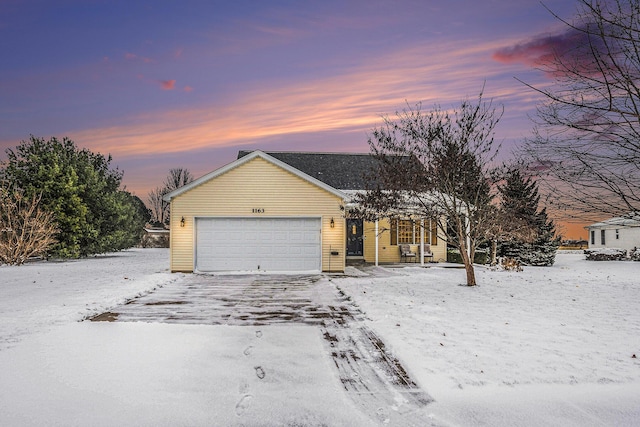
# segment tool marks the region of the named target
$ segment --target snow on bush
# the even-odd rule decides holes
[[[627,257],[627,251],[623,249],[615,248],[602,248],[598,249],[588,249],[584,251],[586,256],[586,260],[597,261],[614,261],[625,260]]]
[[[634,248],[634,249],[630,251],[630,258],[634,261],[640,261],[640,248]]]

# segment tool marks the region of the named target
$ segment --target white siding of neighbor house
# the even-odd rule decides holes
[[[171,271],[193,272],[194,266],[195,233],[194,224],[197,217],[315,217],[321,219],[321,254],[323,271],[344,271],[345,261],[345,221],[340,207],[342,203],[341,198],[282,168],[260,157],[257,157],[176,196],[171,199]],[[179,225],[183,216],[185,220],[184,228]],[[329,251],[338,251],[339,255],[331,255]],[[334,228],[329,227],[332,217],[334,221]],[[223,241],[216,244],[224,245]]]
[[[589,227],[589,233],[588,240],[590,249],[607,248],[618,248],[628,250],[635,248],[640,248],[640,227],[629,227],[621,226],[617,227],[613,226],[608,226],[606,227]],[[603,229],[605,233],[605,243],[603,246],[601,239],[601,232]],[[595,231],[595,243],[592,244],[591,233]],[[616,230],[618,230],[619,239],[616,239]]]

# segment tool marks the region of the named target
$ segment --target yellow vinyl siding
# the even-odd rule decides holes
[[[401,261],[399,249],[398,245],[391,245],[390,222],[387,218],[379,221],[378,229],[379,231],[379,252],[378,259],[379,263],[395,263]],[[364,222],[364,258],[366,262],[375,263],[375,223],[371,222]],[[439,231],[437,245],[431,245],[431,249],[434,255],[433,260],[438,262],[442,262],[446,261],[446,240]],[[413,251],[418,253],[419,245],[410,245]],[[418,257],[417,262],[420,262]]]
[[[256,158],[238,166],[173,198],[171,202],[171,271],[193,271],[194,261],[194,218],[201,217],[312,217],[321,218],[322,230],[322,271],[329,271],[329,264],[332,271],[344,271],[344,221],[340,207],[342,200],[335,195],[261,158]],[[330,250],[339,251],[339,256],[330,256]],[[180,227],[181,217],[185,217],[185,227]],[[334,218],[334,228],[330,227],[331,218]]]

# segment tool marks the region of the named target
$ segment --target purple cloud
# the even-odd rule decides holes
[[[583,30],[579,28],[570,28],[559,34],[545,34],[534,37],[532,39],[498,49],[492,56],[494,60],[504,63],[522,63],[529,66],[539,67],[548,74],[556,77],[565,74],[569,71],[579,71],[585,74],[597,73],[598,69],[594,67],[594,57],[593,50],[600,53],[596,54],[600,61],[607,59],[607,50],[602,39],[589,29],[591,25],[586,24]]]

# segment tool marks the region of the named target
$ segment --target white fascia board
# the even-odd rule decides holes
[[[180,195],[187,191],[242,165],[258,157],[263,159],[315,185],[344,200],[348,199],[347,195],[341,191],[330,186],[271,156],[259,150],[255,150],[249,154],[228,164],[205,175],[163,196],[163,200],[170,202],[172,198]]]

